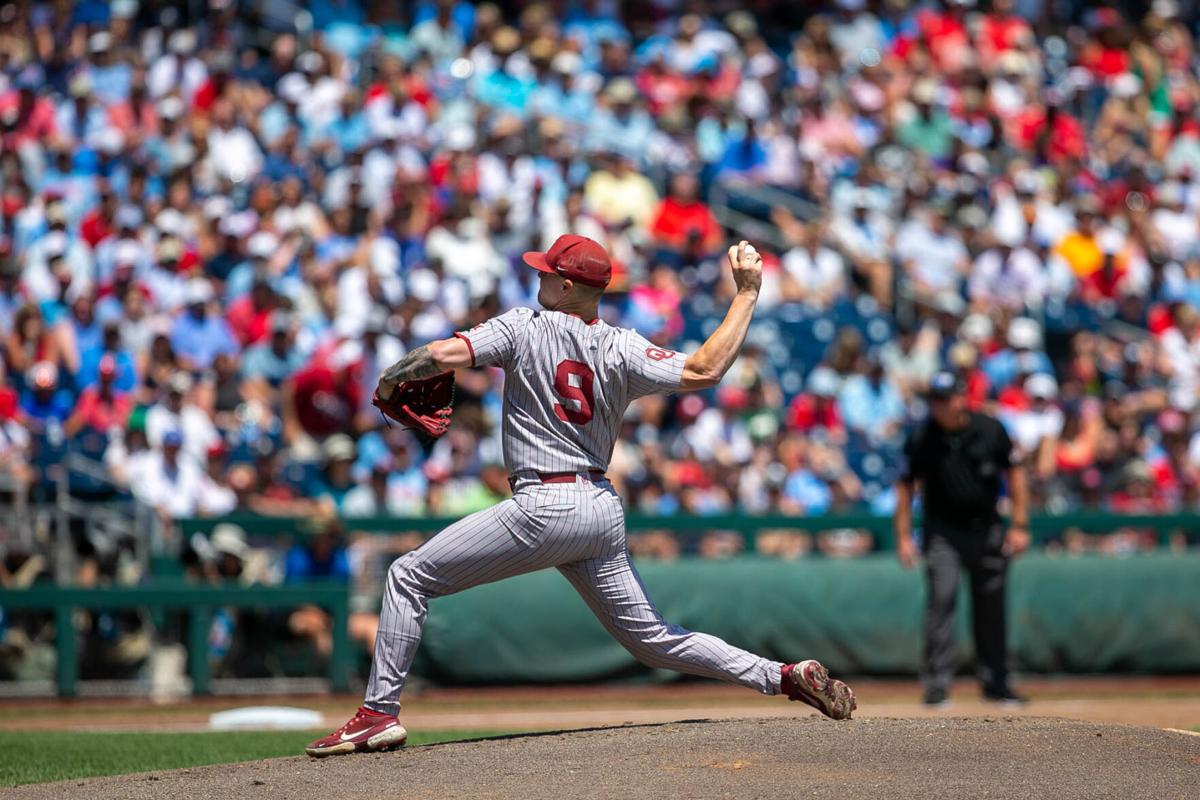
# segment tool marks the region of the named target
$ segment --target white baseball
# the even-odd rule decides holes
[[[756,254],[757,252],[756,248],[752,245],[747,245],[744,251],[744,253],[748,255],[751,254]]]

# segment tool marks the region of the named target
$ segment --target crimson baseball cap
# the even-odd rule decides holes
[[[539,271],[557,275],[584,285],[606,289],[612,277],[612,264],[603,246],[588,237],[571,234],[559,236],[545,253],[534,251],[524,253],[523,259],[526,264]]]

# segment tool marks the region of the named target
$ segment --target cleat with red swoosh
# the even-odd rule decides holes
[[[311,743],[304,751],[311,757],[322,757],[360,752],[377,752],[395,749],[404,744],[408,733],[396,717],[360,707],[346,723],[332,733]]]
[[[829,677],[828,670],[816,660],[808,660],[797,663],[785,665],[781,671],[781,689],[789,699],[806,703],[832,719],[841,720],[850,719],[853,711],[857,708],[853,692],[844,682]]]

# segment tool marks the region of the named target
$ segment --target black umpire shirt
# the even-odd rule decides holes
[[[995,418],[970,412],[968,424],[958,431],[945,431],[931,417],[913,430],[905,443],[901,480],[923,482],[923,513],[927,526],[980,529],[990,527],[999,520],[996,504],[1000,493],[1002,475],[1013,465],[1012,443],[1003,426]]]

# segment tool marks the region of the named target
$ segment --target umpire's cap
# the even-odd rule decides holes
[[[947,370],[941,370],[934,374],[930,381],[928,395],[934,399],[944,399],[965,392],[966,388],[964,381],[954,372]]]
[[[611,280],[612,268],[610,258],[602,245],[587,237],[571,234],[559,236],[545,253],[534,251],[524,253],[523,260],[536,270],[557,275],[584,285],[605,289]]]

